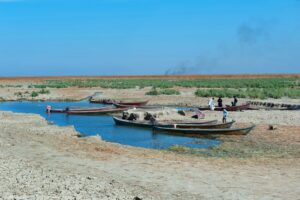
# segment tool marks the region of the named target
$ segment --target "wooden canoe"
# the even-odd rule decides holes
[[[113,119],[116,125],[133,126],[144,127],[151,128],[158,125],[161,126],[173,127],[175,125],[172,123],[166,123],[154,124],[149,121],[138,121],[126,120],[119,117],[113,117]],[[181,125],[192,126],[197,126],[207,124],[217,124],[217,120],[213,120],[209,121],[193,122],[179,123],[175,124],[179,126]]]
[[[74,115],[103,115],[111,113],[123,112],[123,111],[127,109],[121,108],[102,108],[100,109],[95,109],[79,110],[72,110],[66,111],[67,114]]]
[[[117,108],[132,108],[136,106],[125,105],[117,103],[112,104]]]
[[[163,106],[147,105],[138,105],[140,106],[127,105],[116,103],[113,104],[113,105],[118,108],[128,108],[128,109],[132,108],[147,109],[159,109],[165,107]]]
[[[218,129],[229,128],[235,123],[234,119],[233,121],[225,123],[219,123],[203,124],[175,124],[167,125],[163,125],[163,127],[176,128],[181,128],[198,129]],[[158,126],[160,125],[155,125]]]
[[[90,99],[90,103],[94,103],[105,104],[111,104],[109,105],[120,102],[121,101],[109,99],[104,99],[98,100]]]
[[[147,101],[124,101],[109,99],[96,100],[90,99],[90,102],[93,103],[110,104],[119,104],[119,105],[124,107],[127,106],[127,107],[134,106],[140,106],[145,105],[149,102]]]
[[[245,104],[236,106],[228,106],[228,105],[224,108],[228,111],[239,111],[246,110],[250,108],[250,103]],[[223,109],[223,107],[215,107],[214,111],[222,111]],[[208,107],[199,107],[200,110],[210,110],[210,108]]]
[[[129,102],[122,101],[118,103],[118,105],[123,106],[128,106],[126,107],[130,106],[128,107],[133,106],[142,106],[147,104],[148,102],[149,101],[144,101],[130,102]]]
[[[174,128],[166,127],[154,126],[154,131],[162,132],[167,133],[177,134],[189,136],[193,136],[210,135],[222,134],[223,135],[245,135],[249,133],[255,126],[253,123],[251,126],[243,128],[234,128],[214,129],[206,129],[198,128],[200,129],[188,128]]]
[[[52,109],[51,108],[50,113],[67,113],[67,111],[89,111],[100,110],[104,109],[113,108],[113,107],[90,107],[86,108],[69,108],[69,110],[65,109],[67,108],[63,109]],[[46,111],[47,112],[48,112],[47,108]]]

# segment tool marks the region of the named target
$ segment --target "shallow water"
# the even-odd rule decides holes
[[[61,114],[57,113],[47,114],[45,111],[46,106],[50,105],[54,108],[61,108],[63,109],[68,106],[71,107],[100,107],[105,105],[97,104],[91,104],[87,101],[77,102],[29,102],[26,101],[22,102],[6,102],[0,103],[0,110],[12,111],[22,113],[32,113],[39,114],[45,118],[48,121],[60,126],[66,126],[73,125],[78,132],[89,136],[100,135],[103,140],[132,146],[157,149],[166,149],[173,145],[179,145],[194,148],[206,148],[220,144],[220,141],[211,139],[197,138],[191,138],[179,136],[166,135],[157,133],[153,134],[152,130],[143,128],[120,126],[116,126],[111,116],[93,116],[71,115]]]

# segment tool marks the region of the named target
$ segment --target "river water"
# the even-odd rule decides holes
[[[92,104],[87,101],[75,102],[35,102],[23,101],[21,102],[18,101],[14,102],[4,102],[0,103],[0,110],[11,111],[21,113],[31,113],[38,114],[45,118],[48,121],[60,126],[68,126],[72,125],[79,132],[85,135],[90,136],[100,135],[103,140],[132,146],[156,149],[166,149],[174,145],[179,145],[192,148],[207,148],[221,144],[219,140],[203,138],[192,138],[179,136],[175,136],[156,133],[153,133],[151,129],[122,126],[116,126],[111,116],[93,116],[73,115],[69,115],[57,113],[47,114],[45,111],[47,105],[51,105],[54,108],[76,107],[100,107],[105,105],[97,104]]]

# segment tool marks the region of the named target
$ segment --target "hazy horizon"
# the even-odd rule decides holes
[[[104,75],[98,74],[90,74],[86,75],[82,74],[68,74],[46,75],[48,74],[40,75],[29,75],[31,74],[25,75],[27,74],[21,75],[6,75],[0,74],[0,78],[5,78],[32,77],[103,77],[115,77],[113,76],[119,77],[117,76],[124,77],[129,77],[134,76],[132,77],[139,76],[167,76],[232,76],[243,76],[241,75],[249,76],[253,75],[262,76],[266,75],[267,76],[284,76],[288,75],[287,76],[291,75],[291,76],[295,75],[300,76],[300,72],[294,72],[288,73],[290,72],[276,73],[267,73],[261,72],[263,73],[209,73],[198,73],[190,74],[192,73],[176,74],[165,74],[167,73],[147,74],[108,74]],[[176,69],[178,68],[174,68],[174,70]]]
[[[230,0],[226,1],[216,0],[191,1],[169,0],[164,1],[154,0],[92,0],[88,1],[76,0],[0,0],[0,77],[27,76],[98,76],[131,75],[198,74],[282,74],[300,73],[300,0],[243,0]]]

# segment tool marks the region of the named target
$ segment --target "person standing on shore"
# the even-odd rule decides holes
[[[234,101],[232,102],[232,106],[237,106],[237,104],[238,100],[236,96],[234,96]]]
[[[209,105],[210,110],[214,110],[215,108],[214,101],[214,97],[212,97],[209,101],[208,105]]]
[[[222,122],[225,123],[227,122],[228,112],[224,107],[223,110],[223,117]]]
[[[218,102],[218,107],[223,107],[222,101],[222,97],[219,97]]]
[[[51,111],[52,108],[49,104],[46,108],[46,110],[48,114],[52,112]]]

